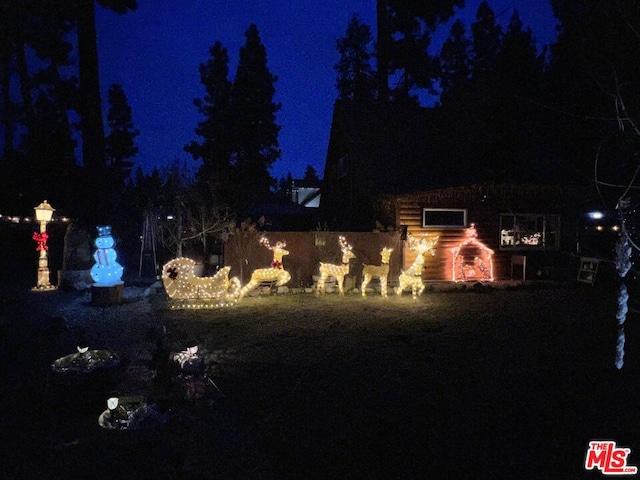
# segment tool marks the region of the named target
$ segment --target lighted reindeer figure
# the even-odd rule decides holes
[[[380,253],[381,257],[381,265],[369,265],[363,264],[363,269],[362,271],[363,279],[361,287],[362,297],[366,296],[366,288],[369,282],[374,278],[379,278],[381,286],[381,293],[383,297],[387,298],[387,281],[389,270],[390,255],[393,251],[393,248],[384,247]]]
[[[428,252],[433,256],[435,255],[435,246],[439,240],[439,236],[429,239],[424,237],[419,241],[409,233],[407,239],[411,250],[417,252],[418,254],[414,262],[406,271],[402,271],[399,277],[399,286],[397,290],[397,295],[400,296],[404,290],[410,287],[412,292],[412,296],[414,300],[421,295],[425,287],[422,277],[422,269],[425,261],[424,254]]]
[[[344,297],[343,283],[344,285],[344,276],[349,273],[350,265],[349,260],[355,258],[355,254],[352,251],[352,246],[348,244],[343,236],[340,236],[338,240],[341,247],[342,257],[342,264],[338,265],[320,262],[320,277],[317,283],[316,292],[318,294],[325,294],[325,282],[329,276],[335,277],[337,281],[340,295]]]
[[[273,251],[273,258],[270,268],[257,269],[253,271],[250,281],[240,290],[239,300],[241,300],[246,294],[254,289],[263,282],[276,282],[275,286],[281,286],[287,283],[291,278],[290,273],[283,268],[282,257],[290,253],[285,248],[286,242],[277,242],[275,246],[271,246],[269,240],[265,237],[261,237],[260,244]]]

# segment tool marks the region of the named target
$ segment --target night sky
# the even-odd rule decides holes
[[[201,118],[193,105],[193,99],[203,97],[204,89],[200,82],[198,66],[209,58],[209,48],[218,40],[227,48],[230,59],[230,80],[234,77],[240,49],[245,43],[244,33],[252,22],[256,24],[267,53],[267,67],[277,77],[275,101],[283,103],[276,120],[281,127],[279,138],[282,155],[270,172],[277,180],[291,172],[294,178],[300,178],[310,163],[322,178],[330,130],[332,109],[336,96],[334,66],[339,58],[336,48],[336,39],[345,35],[347,25],[353,14],[357,14],[361,22],[370,25],[375,39],[375,0],[325,0],[321,1],[255,0],[138,0],[138,9],[122,16],[97,7],[97,23],[102,89],[105,97],[103,108],[107,108],[106,93],[113,82],[122,84],[132,109],[134,126],[141,132],[136,140],[140,150],[134,161],[148,173],[154,165],[162,169],[176,161],[196,169],[199,163],[183,150],[184,145],[196,139],[194,129]],[[489,0],[500,24],[508,23],[515,7],[525,26],[530,26],[539,44],[553,43],[556,23],[547,0]],[[468,23],[473,21],[480,0],[468,0],[460,14]],[[432,54],[437,52],[449,32],[450,21],[434,41]]]

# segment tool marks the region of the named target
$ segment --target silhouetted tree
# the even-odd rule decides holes
[[[548,101],[550,113],[549,120],[557,133],[557,147],[565,161],[574,173],[574,178],[584,181],[593,181],[595,160],[602,181],[611,185],[626,185],[637,169],[637,139],[633,129],[640,113],[640,65],[637,60],[640,23],[640,4],[630,0],[587,0],[580,2],[552,0],[551,5],[561,24],[556,44],[552,47],[549,74],[550,92]]]
[[[465,93],[469,88],[469,83],[471,75],[470,56],[471,43],[466,34],[465,26],[461,20],[456,20],[452,25],[449,36],[444,43],[439,56],[440,75],[439,76],[440,102],[445,104],[449,101],[455,101],[457,96]]]
[[[308,165],[305,170],[305,173],[303,179],[305,182],[314,183],[318,184],[320,182],[317,171],[315,169],[312,165]]]
[[[370,62],[372,55],[372,39],[370,26],[360,23],[358,17],[354,15],[348,24],[345,36],[337,40],[337,48],[340,58],[334,69],[337,73],[336,85],[339,99],[362,101],[375,99],[375,81],[374,72]]]
[[[437,64],[427,50],[430,45],[435,31],[439,25],[447,21],[454,13],[454,7],[463,5],[465,0],[439,0],[427,2],[423,0],[377,0],[377,63],[379,95],[381,99],[387,99],[389,95],[389,80],[394,77],[397,81],[391,90],[392,97],[400,99],[409,99],[414,88],[431,88],[433,78],[437,76]]]
[[[491,74],[494,70],[496,60],[501,46],[502,34],[502,30],[501,25],[497,24],[495,14],[486,1],[482,1],[477,9],[475,22],[471,24],[472,36],[472,68],[474,76],[477,82],[484,81],[485,77]]]
[[[239,60],[234,80],[231,97],[234,134],[233,162],[237,191],[238,207],[241,209],[256,205],[270,196],[270,189],[276,183],[268,171],[280,155],[278,136],[280,129],[276,122],[276,114],[282,106],[278,103],[274,103],[273,99],[275,92],[274,83],[278,78],[271,74],[267,66],[267,54],[256,25],[252,24],[245,33],[246,43],[240,50]]]
[[[103,7],[120,14],[137,9],[137,0],[76,0],[75,6],[76,10],[78,55],[80,91],[80,100],[79,105],[81,120],[81,128],[83,137],[82,148],[83,164],[90,169],[99,170],[103,169],[105,165],[104,134],[104,129],[99,76],[99,69],[95,12],[96,1]]]
[[[199,65],[200,79],[206,93],[202,99],[198,98],[194,100],[194,104],[204,119],[198,123],[194,133],[202,140],[192,142],[185,146],[185,151],[189,152],[195,160],[202,160],[202,164],[197,173],[196,180],[202,187],[213,191],[213,201],[226,204],[233,204],[233,198],[231,162],[233,144],[233,138],[231,112],[231,91],[232,85],[228,78],[229,72],[229,60],[227,50],[220,42],[216,42],[209,50],[210,56],[208,61]]]
[[[108,93],[108,101],[110,105],[107,115],[109,133],[105,139],[105,148],[107,165],[117,183],[116,187],[123,188],[125,180],[129,177],[133,163],[130,159],[136,155],[139,149],[135,144],[135,138],[141,133],[134,128],[131,109],[124,91],[120,84],[113,84]]]

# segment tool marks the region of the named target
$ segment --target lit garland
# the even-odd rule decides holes
[[[421,295],[425,287],[422,277],[422,271],[425,260],[424,254],[428,252],[434,257],[436,251],[435,247],[439,239],[439,236],[427,240],[426,235],[419,241],[409,233],[407,239],[410,250],[417,252],[418,254],[413,264],[406,271],[402,271],[399,277],[399,286],[396,293],[399,297],[406,288],[411,288],[412,294],[412,298],[415,300]]]
[[[320,277],[317,283],[316,289],[316,293],[321,294],[325,294],[325,283],[328,277],[331,276],[335,277],[337,281],[340,295],[344,297],[344,291],[343,287],[345,275],[349,274],[350,265],[349,263],[350,259],[356,258],[352,250],[354,248],[347,243],[344,236],[340,236],[338,239],[342,253],[342,264],[338,265],[320,262],[319,273],[320,271]]]
[[[363,264],[363,271],[362,269],[363,280],[361,286],[362,296],[366,296],[366,287],[372,278],[379,278],[381,286],[381,295],[386,298],[387,296],[387,281],[389,270],[389,265],[391,253],[393,252],[393,248],[384,247],[380,253],[381,257],[381,265],[367,265]]]
[[[260,244],[273,251],[273,258],[270,268],[257,269],[253,271],[250,281],[240,290],[239,301],[248,293],[257,287],[263,282],[275,282],[276,286],[281,286],[285,284],[291,279],[291,275],[283,268],[282,257],[290,253],[285,249],[286,242],[277,242],[275,246],[271,246],[269,240],[265,237],[260,237]]]
[[[214,308],[233,305],[237,302],[240,292],[240,281],[235,277],[229,279],[230,266],[224,267],[210,277],[196,277],[193,271],[196,262],[189,258],[181,257],[170,261],[163,266],[162,275],[163,284],[170,299],[179,301],[169,307],[173,309],[187,308],[191,309]]]
[[[487,247],[477,239],[477,231],[473,223],[466,231],[466,238],[457,246],[451,249],[452,257],[452,281],[464,281],[477,279],[483,281],[493,281],[493,258],[494,251]],[[478,249],[481,254],[473,256],[473,264],[468,264],[462,250],[468,247]]]

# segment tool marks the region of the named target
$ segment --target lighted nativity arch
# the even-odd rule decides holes
[[[494,251],[485,245],[477,239],[477,231],[474,224],[471,224],[466,233],[466,238],[458,245],[451,249],[452,273],[452,280],[457,282],[460,281],[493,281],[493,257]]]

